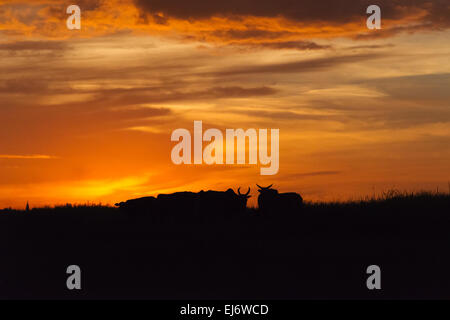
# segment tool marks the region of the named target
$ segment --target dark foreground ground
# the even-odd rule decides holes
[[[302,213],[290,218],[282,216],[270,219],[251,209],[240,219],[233,221],[219,221],[204,223],[177,222],[156,224],[146,217],[131,218],[114,208],[97,206],[61,207],[50,209],[34,209],[28,212],[6,210],[0,211],[0,298],[67,298],[71,299],[112,298],[189,299],[290,299],[371,298],[378,299],[431,298],[450,299],[450,196],[442,194],[391,195],[382,199],[340,204],[306,204]],[[66,267],[73,264],[80,265],[82,272],[82,291],[69,291],[66,287]],[[373,264],[381,266],[381,290],[369,291],[366,286],[366,267]]]

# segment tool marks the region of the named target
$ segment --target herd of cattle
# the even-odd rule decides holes
[[[115,204],[122,211],[131,216],[136,215],[145,215],[150,214],[152,217],[167,220],[188,218],[186,219],[211,217],[230,218],[242,216],[242,213],[246,211],[248,198],[250,198],[250,187],[246,193],[241,193],[239,188],[236,193],[231,188],[226,191],[201,191],[197,193],[191,192],[178,192],[170,194],[160,194],[156,197],[145,197],[129,200]],[[276,190],[271,188],[273,186],[263,187],[257,185],[259,193],[258,200],[259,211],[267,215],[275,214],[292,213],[298,212],[301,208],[303,201],[302,197],[296,193],[280,193]]]

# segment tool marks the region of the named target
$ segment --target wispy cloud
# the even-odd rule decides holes
[[[325,70],[343,64],[349,64],[376,59],[382,57],[381,55],[373,53],[368,54],[357,54],[351,55],[331,56],[316,58],[284,63],[278,63],[246,66],[241,66],[234,68],[229,68],[225,70],[215,72],[214,75],[219,76],[230,76],[246,74],[278,73],[290,73],[307,72]]]
[[[67,2],[55,0],[24,1],[10,0],[0,2],[0,34],[13,38],[21,35],[32,40],[39,36],[49,39],[86,38],[100,36],[107,34],[111,35],[127,32],[139,34],[155,34],[179,37],[189,40],[223,44],[237,43],[254,47],[269,47],[283,49],[308,50],[322,47],[313,43],[302,43],[301,41],[314,38],[325,38],[348,37],[361,40],[375,38],[384,38],[403,33],[444,30],[450,27],[448,0],[378,0],[376,4],[382,7],[383,31],[369,33],[365,25],[366,9],[372,2],[368,0],[355,1],[351,0],[304,0],[300,1],[280,0],[263,0],[256,5],[254,0],[211,1],[207,2],[200,0],[191,1],[171,0],[121,0],[97,1],[78,0],[77,4],[83,9],[83,33],[68,33],[65,24],[67,17],[65,10]],[[30,44],[25,42],[15,50],[26,47]]]
[[[58,158],[58,157],[47,155],[36,154],[28,155],[18,155],[4,154],[0,154],[0,159],[54,159]]]

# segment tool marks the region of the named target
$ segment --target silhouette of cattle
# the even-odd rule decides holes
[[[251,196],[249,195],[250,191],[250,187],[245,194],[240,194],[240,189],[239,187],[237,195],[230,187],[227,191],[203,191],[203,190],[198,193],[199,196],[198,209],[199,214],[203,217],[209,218],[208,215],[214,214],[219,215],[224,218],[231,218],[243,213],[246,209],[247,201]]]
[[[262,187],[257,184],[259,193],[258,200],[258,205],[259,209],[262,213],[269,214],[277,214],[298,212],[302,206],[303,200],[300,194],[291,192],[292,193],[280,193],[275,189],[271,189],[272,185],[266,187]]]
[[[188,221],[192,220],[216,218],[226,218],[241,214],[245,211],[248,197],[249,199],[250,187],[246,194],[241,194],[239,187],[237,195],[231,188],[226,191],[200,191],[199,193],[187,192],[178,192],[170,194],[160,194],[156,197],[146,197],[128,200],[124,202],[116,203],[120,210],[131,216],[146,215],[150,214],[152,219],[156,220],[171,221]]]

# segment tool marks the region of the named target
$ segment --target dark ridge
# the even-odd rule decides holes
[[[195,299],[345,299],[447,299],[450,295],[450,195],[438,193],[409,193],[389,192],[380,197],[349,202],[319,203],[304,202],[300,210],[294,214],[280,211],[269,214],[255,208],[247,208],[238,214],[230,212],[230,219],[210,208],[211,219],[196,219],[184,218],[155,221],[150,213],[133,215],[114,207],[98,205],[71,205],[41,208],[31,208],[29,212],[9,209],[0,210],[0,250],[2,257],[0,267],[0,298],[27,298],[98,299],[102,298]],[[79,265],[82,271],[82,291],[70,291],[66,289],[66,267],[73,264]],[[366,267],[374,264],[381,267],[382,290],[371,291],[366,288]]]

